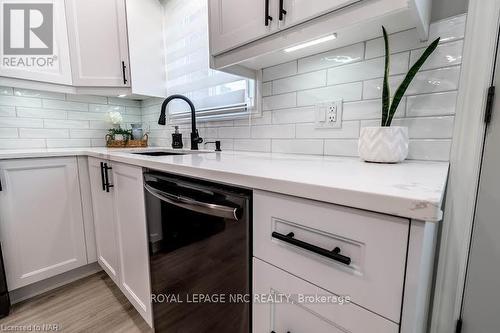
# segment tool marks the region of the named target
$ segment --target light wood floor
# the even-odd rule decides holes
[[[0,332],[8,325],[58,324],[60,328],[57,332],[104,332],[108,333],[119,332],[152,332],[144,321],[118,288],[103,271],[20,303],[14,305],[9,316],[0,320]]]

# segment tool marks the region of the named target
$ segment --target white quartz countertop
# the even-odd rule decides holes
[[[434,222],[440,221],[442,217],[441,207],[448,174],[448,163],[442,162],[407,161],[400,164],[380,164],[366,163],[354,158],[285,154],[238,152],[229,151],[157,157],[131,154],[131,149],[79,148],[77,149],[54,149],[6,150],[0,151],[0,160],[5,159],[87,155],[135,165],[161,171],[249,188],[270,191],[393,215],[420,220]],[[158,150],[162,148],[156,147],[147,150]],[[146,149],[136,149],[132,151],[145,151]]]

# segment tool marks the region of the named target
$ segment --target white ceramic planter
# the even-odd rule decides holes
[[[409,138],[408,133],[408,128],[406,127],[390,126],[392,127],[365,127],[361,129],[358,147],[358,151],[361,159],[368,162],[389,163],[396,163],[404,161],[408,155]]]

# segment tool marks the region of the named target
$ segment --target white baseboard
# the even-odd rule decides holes
[[[17,289],[9,292],[10,299],[12,304],[18,303],[25,300],[41,294],[64,285],[101,271],[103,269],[95,262],[58,275]]]

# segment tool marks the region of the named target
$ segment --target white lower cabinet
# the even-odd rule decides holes
[[[142,168],[89,157],[89,164],[91,183],[98,259],[99,263],[149,325],[152,325],[151,291],[150,286],[148,244],[142,173]]]
[[[298,278],[255,257],[253,263],[253,290],[255,295],[263,295],[262,303],[256,302],[253,308],[253,333],[267,332],[284,333],[338,333],[342,332],[363,333],[369,332],[386,333],[397,333],[400,327],[393,322],[379,316],[353,303],[342,302],[342,298],[337,298],[336,295]],[[269,301],[268,295],[272,296],[273,302]]]
[[[92,200],[94,223],[96,237],[97,255],[98,262],[115,283],[118,283],[119,265],[117,238],[117,228],[115,223],[113,205],[113,188],[106,189],[105,184],[105,174],[104,165],[105,161],[90,157],[88,158]],[[108,177],[112,175],[112,170],[107,169]]]
[[[76,157],[60,157],[56,158],[24,159],[0,161],[0,239],[2,246],[8,289],[13,290],[54,276],[87,264],[87,257],[77,161]]]
[[[113,179],[115,218],[117,230],[120,265],[120,288],[137,310],[150,326],[152,325],[152,314],[148,244],[142,168],[123,164],[113,164]]]

